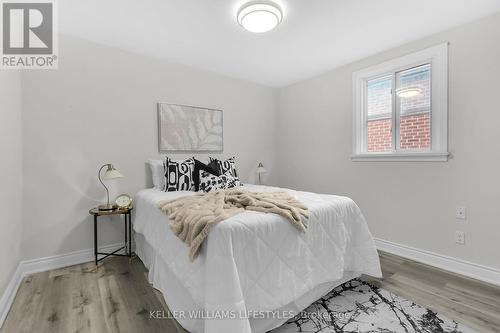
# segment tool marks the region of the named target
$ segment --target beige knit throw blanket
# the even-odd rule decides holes
[[[282,216],[289,220],[298,230],[305,232],[306,228],[302,221],[302,218],[308,219],[308,208],[285,192],[267,192],[255,193],[239,188],[234,188],[206,193],[199,193],[192,196],[182,197],[177,199],[159,202],[158,207],[169,216],[169,226],[176,235],[190,247],[189,257],[192,262],[197,258],[201,245],[212,228],[219,222],[227,219],[246,210],[268,213],[274,213]]]

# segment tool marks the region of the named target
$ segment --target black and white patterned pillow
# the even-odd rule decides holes
[[[194,183],[195,191],[199,191],[200,189],[200,171],[205,171],[216,176],[219,176],[219,169],[217,164],[215,163],[208,164],[208,165],[200,161],[195,158],[195,164],[193,174],[193,179]]]
[[[200,171],[200,183],[199,187],[200,191],[209,192],[222,189],[226,189],[238,186],[242,185],[241,184],[238,178],[239,177],[235,177],[228,173],[217,176],[205,171]]]
[[[216,163],[218,166],[220,175],[226,174],[230,173],[229,174],[235,177],[239,177],[238,176],[235,163],[235,157],[232,157],[224,161],[219,160],[215,158],[209,157],[209,162],[212,163]]]
[[[182,162],[176,161],[166,157],[164,162],[164,166],[165,184],[164,191],[168,192],[173,191],[193,191],[194,189],[193,173],[195,164],[194,158],[190,158]]]

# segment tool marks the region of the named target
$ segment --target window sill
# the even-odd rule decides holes
[[[449,154],[448,152],[442,153],[415,152],[413,153],[367,153],[355,154],[351,156],[351,160],[356,162],[371,161],[390,161],[403,162],[407,161],[416,162],[424,162],[428,161],[433,162],[447,162]]]

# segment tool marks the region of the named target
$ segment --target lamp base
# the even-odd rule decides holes
[[[104,205],[99,205],[98,208],[100,211],[109,211],[117,209],[118,206],[115,204],[102,204]]]

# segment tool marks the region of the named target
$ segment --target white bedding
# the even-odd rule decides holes
[[[168,227],[167,216],[155,206],[158,201],[193,194],[193,192],[164,192],[153,189],[139,191],[135,199],[135,209],[134,230],[142,236],[152,249],[156,258],[150,262],[161,261],[182,287],[195,304],[209,315],[231,314],[237,317],[227,320],[209,319],[204,321],[203,327],[194,330],[203,329],[205,333],[226,332],[252,332],[248,314],[252,318],[252,313],[280,309],[299,299],[319,286],[329,282],[341,280],[343,276],[365,274],[380,278],[381,274],[378,257],[372,238],[365,221],[357,205],[350,198],[286,190],[293,196],[308,206],[310,213],[307,233],[300,233],[285,219],[277,215],[252,212],[242,213],[220,223],[212,230],[201,250],[199,257],[192,264],[188,258],[188,247],[173,234]],[[249,191],[275,191],[284,189],[253,185],[244,185]],[[149,267],[151,282],[159,278],[153,267]],[[180,304],[178,299],[171,304]]]

